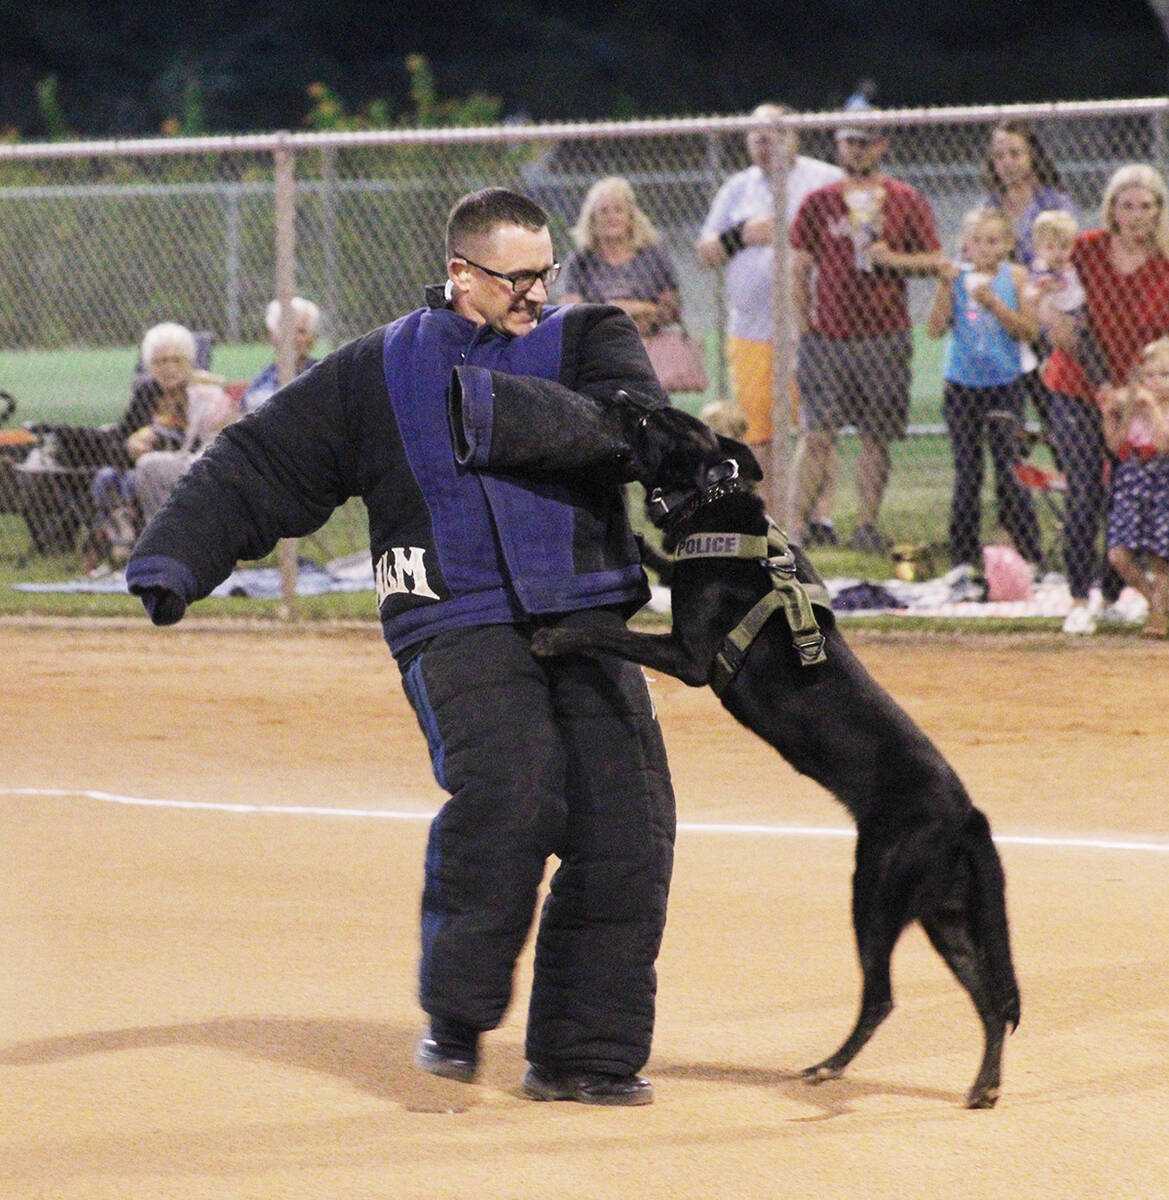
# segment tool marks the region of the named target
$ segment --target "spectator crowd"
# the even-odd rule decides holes
[[[779,103],[760,104],[744,140],[747,163],[714,188],[692,249],[697,266],[720,282],[726,388],[708,386],[717,356],[687,330],[683,272],[662,236],[652,194],[622,175],[606,175],[585,186],[562,266],[548,276],[553,302],[615,304],[631,317],[667,390],[696,393],[721,407],[765,465],[768,504],[803,544],[883,557],[921,529],[898,528],[905,511],[885,512],[897,443],[908,435],[914,359],[922,334],[943,342],[940,408],[952,461],[947,534],[954,601],[985,599],[989,592],[984,563],[990,544],[1008,545],[1034,581],[1062,574],[1073,602],[1063,629],[1072,636],[1133,618],[1132,594],[1148,609],[1147,628],[1156,635],[1167,604],[1157,579],[1163,520],[1158,488],[1134,508],[1134,444],[1145,483],[1156,475],[1141,455],[1158,457],[1156,347],[1169,333],[1169,194],[1161,171],[1144,162],[1117,163],[1096,202],[1074,202],[1055,160],[1029,123],[1011,117],[988,131],[981,158],[981,197],[958,220],[939,222],[928,188],[899,178],[895,162],[899,129],[867,112],[860,99],[832,135],[832,163],[808,156],[783,121],[792,111]],[[87,567],[98,572],[119,568],[143,527],[222,428],[260,408],[281,383],[274,361],[244,386],[210,373],[197,335],[168,319],[147,330],[125,416],[93,439],[92,522]],[[777,329],[791,388],[782,395],[795,437],[782,496],[774,491]],[[322,314],[310,300],[292,300],[295,375],[311,367]],[[1034,475],[1019,469],[1038,444],[1053,464],[1042,480],[1059,498],[1056,528],[1041,523]],[[924,322],[910,310],[910,282],[918,278],[933,291]],[[785,243],[784,316],[777,313],[777,238]],[[263,314],[266,336],[275,345],[282,321],[274,300]],[[843,463],[852,474],[848,505],[837,505]],[[984,480],[990,467],[994,481],[984,513]]]
[[[914,341],[906,281],[917,275],[937,281],[924,332],[945,341],[942,410],[954,462],[948,536],[955,601],[986,599],[985,544],[1004,540],[1034,580],[1061,567],[1073,602],[1063,628],[1071,636],[1093,633],[1099,621],[1126,622],[1132,611],[1119,603],[1125,583],[1147,603],[1149,636],[1164,636],[1166,599],[1160,582],[1168,504],[1143,456],[1158,458],[1158,346],[1169,333],[1169,199],[1162,173],[1146,163],[1118,165],[1099,199],[1098,227],[1082,229],[1057,167],[1028,123],[1009,118],[993,128],[986,148],[983,197],[954,230],[938,230],[929,198],[883,168],[896,129],[862,120],[834,131],[837,178],[822,175],[833,168],[796,155],[794,141],[777,131],[783,108],[764,104],[754,115],[772,123],[747,135],[752,167],[730,177],[715,196],[695,248],[700,265],[726,272],[727,356],[732,397],[748,421],[748,440],[764,444],[771,436],[772,393],[774,204],[768,155],[784,155],[794,358],[793,425],[798,432],[785,513],[792,532],[808,546],[838,543],[833,513],[840,433],[855,430],[857,516],[846,545],[856,551],[885,554],[893,543],[879,519],[892,468],[891,444],[907,436]],[[1056,469],[1047,478],[1063,495],[1058,554],[1045,555],[1035,504],[1019,465],[1038,437],[1047,445]],[[981,510],[986,454],[993,465],[997,534],[985,528]],[[1118,457],[1120,446],[1140,445],[1136,468]]]

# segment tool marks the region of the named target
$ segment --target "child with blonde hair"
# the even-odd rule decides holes
[[[1022,344],[1035,338],[1038,326],[1026,268],[1009,260],[1015,232],[1003,210],[989,207],[972,209],[963,219],[960,243],[962,262],[942,264],[926,328],[931,337],[950,335],[945,360],[943,414],[950,435],[954,466],[949,532],[953,564],[966,569],[955,586],[953,601],[986,599],[980,531],[981,497],[986,446],[994,464],[998,518],[1020,555],[1035,568],[1041,557],[1039,526],[1030,496],[1013,472],[1019,453],[1017,430],[1022,425],[1024,409]]]
[[[1075,216],[1064,210],[1047,210],[1037,216],[1032,227],[1032,242],[1035,253],[1031,263],[1029,288],[1035,298],[1037,315],[1042,334],[1054,333],[1079,362],[1094,385],[1099,386],[1109,381],[1109,367],[1088,322],[1085,291],[1071,258],[1079,226]],[[1048,415],[1043,410],[1039,415],[1046,428]]]
[[[1079,226],[1074,214],[1062,209],[1043,211],[1037,215],[1032,227],[1032,240],[1034,255],[1030,268],[1033,279],[1037,282],[1051,281],[1044,291],[1053,297],[1056,307],[1061,311],[1070,312],[1083,306],[1086,298],[1084,290],[1071,260],[1072,251]]]
[[[1121,577],[1149,602],[1144,634],[1161,638],[1169,636],[1169,337],[1163,337],[1145,347],[1128,387],[1115,390],[1107,398],[1102,412],[1105,443],[1117,460],[1113,468],[1111,500],[1107,531],[1108,561]]]

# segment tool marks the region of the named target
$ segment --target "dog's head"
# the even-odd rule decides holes
[[[656,492],[663,501],[657,505],[651,504],[651,516],[664,518],[677,504],[723,480],[736,478],[749,485],[762,480],[762,471],[752,451],[743,443],[717,434],[700,420],[677,408],[663,407],[641,414],[636,437],[636,454],[639,480],[652,495]]]

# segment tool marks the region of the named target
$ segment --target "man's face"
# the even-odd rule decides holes
[[[746,145],[751,162],[765,172],[772,166],[772,151],[777,151],[780,157],[790,166],[796,157],[797,143],[795,133],[789,129],[781,133],[773,129],[752,129],[745,136]],[[784,109],[770,104],[764,104],[755,108],[751,115],[756,118],[772,121],[781,120],[786,114]]]
[[[848,176],[855,178],[865,178],[876,174],[887,145],[886,139],[867,140],[848,135],[838,135],[835,140],[836,156],[839,164]]]
[[[479,266],[454,256],[448,262],[448,272],[454,287],[453,304],[456,312],[478,324],[486,324],[503,333],[520,336],[534,329],[549,295],[544,283],[537,279],[525,293],[517,294],[509,281],[488,272],[493,271],[509,274],[527,271],[542,272],[554,263],[551,235],[547,227],[534,231],[507,222],[499,225],[488,235],[457,249],[471,256]]]

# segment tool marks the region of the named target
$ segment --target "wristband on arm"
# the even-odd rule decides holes
[[[728,257],[731,257],[746,246],[743,236],[743,230],[746,222],[741,222],[720,234],[718,239]]]

